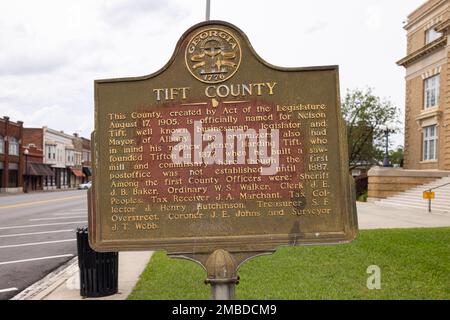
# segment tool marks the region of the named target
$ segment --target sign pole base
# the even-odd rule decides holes
[[[211,285],[212,300],[235,300],[235,287],[239,279],[237,276],[237,265],[235,260],[231,254],[227,251],[220,249],[214,251],[208,258],[206,262],[207,279],[204,282]]]

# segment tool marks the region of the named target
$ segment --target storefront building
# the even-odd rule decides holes
[[[83,183],[84,182],[91,181],[92,179],[91,158],[91,141],[88,139],[82,137],[82,169],[85,176]]]
[[[70,168],[73,176],[72,180],[73,182],[73,187],[77,187],[80,184],[85,182],[86,177],[82,169],[82,155],[83,147],[82,138],[76,133],[74,133],[72,139],[74,147],[74,155],[75,159],[74,162],[74,166]]]
[[[53,172],[49,166],[43,163],[44,161],[44,145],[43,128],[23,128],[23,137],[22,152],[25,158],[23,162],[24,166],[22,171],[24,184],[24,192],[40,191],[44,189],[44,181],[47,176],[53,176]]]
[[[23,129],[23,122],[19,121],[15,122],[10,121],[9,117],[5,116],[0,119],[0,192],[5,193],[18,192],[22,191],[23,183],[22,171],[23,165],[23,154],[21,153],[21,149]]]
[[[45,126],[43,127],[44,147],[44,163],[50,166],[53,173],[53,175],[46,176],[44,179],[44,190],[73,188],[76,182],[73,177],[73,173],[71,169],[75,163],[75,150],[72,139],[74,137],[61,131],[54,130]]]

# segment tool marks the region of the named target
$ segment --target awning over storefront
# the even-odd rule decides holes
[[[91,168],[87,167],[83,167],[82,170],[83,168],[83,173],[87,176],[92,176]]]
[[[73,174],[77,177],[84,177],[84,174],[82,170],[81,169],[71,168],[70,168]]]
[[[41,163],[35,163],[29,162],[28,165],[27,171],[24,172],[24,175],[35,176],[53,176],[54,174],[52,170],[46,165]]]

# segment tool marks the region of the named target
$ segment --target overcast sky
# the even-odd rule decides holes
[[[191,26],[205,19],[205,0],[46,0],[32,1],[18,0],[10,1],[0,0],[0,116],[9,115],[12,121],[23,120],[26,127],[40,127],[44,125],[70,133],[77,132],[88,138],[93,128],[93,80],[97,79],[146,75],[154,72],[164,66],[169,59],[180,36]],[[424,2],[423,0],[394,1],[388,0],[302,0],[247,0],[211,0],[211,19],[223,20],[233,23],[246,33],[258,54],[271,64],[289,67],[314,66],[336,64],[340,66],[341,93],[342,97],[348,88],[373,88],[376,95],[390,99],[404,111],[404,69],[394,64],[406,53],[406,33],[402,27],[407,15]],[[395,139],[396,144],[403,143],[402,136]]]

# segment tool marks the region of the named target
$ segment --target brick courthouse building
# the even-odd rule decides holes
[[[425,169],[446,170],[450,171],[450,50],[450,0],[430,0],[410,14],[404,28],[407,32],[407,56],[398,61],[398,65],[405,67],[406,73],[405,136],[405,146],[404,165],[406,169]]]
[[[417,186],[425,184],[440,178],[450,176],[450,31],[450,0],[429,0],[410,14],[404,27],[407,33],[407,41],[406,56],[396,63],[405,68],[405,130],[404,153],[404,169],[374,167],[369,172],[369,199],[384,198],[392,196]]]

